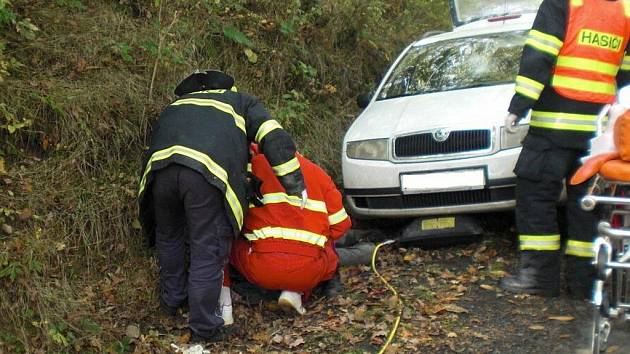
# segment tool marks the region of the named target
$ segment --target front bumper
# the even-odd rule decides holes
[[[497,152],[493,154],[469,158],[434,161],[403,163],[395,163],[388,161],[363,161],[344,158],[343,165],[344,184],[348,211],[356,217],[372,218],[385,217],[412,217],[430,215],[459,214],[512,210],[515,206],[515,189],[516,179],[512,171],[521,149],[517,148]],[[468,168],[484,168],[486,176],[486,186],[482,189],[439,192],[416,194],[404,194],[400,187],[400,174],[431,172],[446,170],[466,169]]]
[[[348,195],[357,191],[346,190],[347,209],[353,215],[359,217],[412,217],[430,215],[459,214],[490,212],[514,209],[515,205],[514,194],[515,186],[511,184],[478,190],[405,195],[401,194],[388,194],[392,191],[384,190],[372,190],[370,195]],[[373,193],[385,192],[386,195]]]

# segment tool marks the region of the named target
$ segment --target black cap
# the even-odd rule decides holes
[[[182,96],[193,92],[212,89],[231,89],[234,84],[234,78],[224,72],[217,70],[207,70],[203,71],[195,71],[179,83],[175,89],[174,93],[178,96]]]

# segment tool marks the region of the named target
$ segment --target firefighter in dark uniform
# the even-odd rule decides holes
[[[193,341],[216,341],[224,338],[223,321],[216,311],[223,278],[223,269],[229,254],[232,240],[241,230],[245,212],[248,208],[246,188],[248,147],[251,142],[257,143],[268,158],[274,172],[289,195],[295,195],[305,199],[305,186],[293,141],[256,98],[236,91],[233,77],[219,71],[194,72],[177,86],[174,93],[179,97],[162,112],[153,130],[150,147],[145,155],[139,190],[140,220],[149,242],[156,245],[160,270],[159,296],[161,309],[171,316],[187,301],[190,311],[189,325]],[[185,268],[188,250],[190,266]]]
[[[579,158],[585,155],[597,126],[597,117],[604,105],[615,101],[617,85],[626,85],[630,79],[630,58],[628,51],[628,39],[630,32],[630,2],[626,0],[543,0],[526,41],[516,82],[516,92],[511,101],[504,127],[510,132],[515,131],[513,125],[531,109],[531,120],[528,134],[523,142],[523,148],[514,171],[517,176],[516,199],[516,219],[521,255],[520,269],[517,275],[502,279],[501,288],[513,292],[555,296],[559,295],[561,242],[557,219],[556,203],[563,189],[563,180],[570,177],[580,165]],[[587,188],[586,184],[567,187],[566,205],[568,228],[568,240],[564,251],[567,256],[566,274],[569,294],[577,299],[590,297],[592,284],[590,263],[593,256],[592,241],[596,231],[596,215],[581,210],[579,203]]]

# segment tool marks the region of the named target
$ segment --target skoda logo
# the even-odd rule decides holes
[[[450,133],[448,130],[444,129],[436,129],[432,134],[433,139],[438,142],[443,142],[447,140],[450,134]]]

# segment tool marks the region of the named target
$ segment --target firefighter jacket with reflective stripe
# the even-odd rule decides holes
[[[521,59],[519,72],[515,82],[515,94],[512,99],[508,111],[522,118],[531,110],[530,134],[546,137],[559,146],[578,149],[588,149],[590,139],[597,128],[596,117],[603,106],[601,93],[610,94],[610,85],[622,87],[630,83],[630,58],[628,54],[629,16],[630,0],[543,0],[533,25],[527,36]],[[588,100],[567,95],[569,88],[573,94],[577,86],[590,92],[601,100],[596,101],[592,97]],[[613,60],[611,56],[594,54],[619,47],[618,59]],[[588,48],[583,51],[574,52],[575,43]],[[600,20],[606,23],[610,22],[612,28],[607,29],[601,26]],[[619,36],[619,26],[622,22],[626,32]],[[606,16],[598,11],[605,8]],[[622,37],[622,42],[618,43],[618,37]],[[609,33],[604,38],[601,33]],[[594,21],[595,25],[591,25],[590,21]],[[608,48],[600,48],[595,45]]]
[[[262,151],[267,155],[276,175],[289,194],[299,195],[304,188],[304,182],[295,153],[295,145],[289,136],[276,121],[272,119],[260,101],[250,95],[229,90],[209,90],[194,92],[181,97],[164,109],[154,127],[149,150],[145,153],[139,189],[140,220],[150,241],[154,233],[154,219],[150,186],[153,171],[163,168],[172,163],[184,165],[201,173],[209,183],[221,190],[225,196],[225,208],[236,235],[241,230],[248,205],[246,201],[246,179],[249,145],[252,141],[258,143]]]
[[[301,254],[313,254],[313,250],[321,250],[329,241],[339,239],[351,226],[351,222],[342,204],[342,196],[329,176],[317,165],[300,155],[296,154],[305,180],[308,199],[305,205],[301,210],[301,198],[287,195],[285,191],[274,174],[272,168],[262,153],[252,157],[252,171],[255,176],[262,181],[260,188],[262,206],[258,207],[250,206],[243,230],[244,237],[253,243],[252,247],[263,246],[269,246],[283,252]]]
[[[571,0],[569,8],[568,26],[563,45],[559,52],[551,84],[560,95],[576,100],[588,102],[603,103],[613,103],[616,95],[616,75],[622,65],[630,31],[630,15],[625,12],[627,6],[630,12],[630,3],[623,4],[627,1]]]

